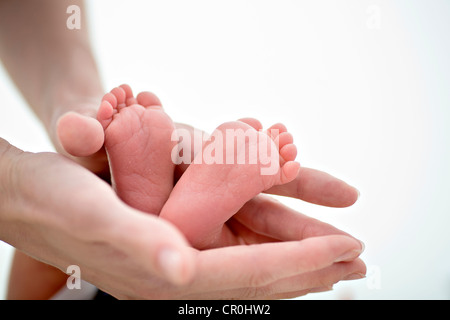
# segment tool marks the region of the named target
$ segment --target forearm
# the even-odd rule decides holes
[[[17,200],[14,186],[17,182],[17,173],[15,169],[15,164],[17,160],[23,153],[22,151],[9,144],[7,141],[0,138],[0,240],[6,241],[8,237],[6,235],[11,233],[11,223],[16,212],[21,210],[19,207],[21,202]]]
[[[43,162],[39,154],[35,154],[23,151],[10,144],[4,139],[0,138],[0,240],[4,241],[19,249],[24,245],[35,245],[29,243],[32,233],[39,233],[38,229],[44,225],[42,221],[52,222],[44,216],[46,215],[50,216],[55,210],[51,207],[48,182],[43,181],[43,177],[47,178],[51,181],[51,166],[46,165],[54,160],[48,155]],[[36,230],[32,229],[36,226]],[[38,244],[35,238],[36,245]]]
[[[100,99],[103,92],[95,61],[90,46],[85,17],[81,17],[82,24],[80,30],[71,30],[67,28],[66,21],[69,16],[66,12],[68,6],[74,4],[80,6],[82,15],[85,11],[82,0],[74,0],[69,1],[61,0],[0,0],[0,57],[9,73],[26,100],[47,128],[53,127],[55,119],[63,112],[70,110],[70,105],[88,102],[93,99]]]

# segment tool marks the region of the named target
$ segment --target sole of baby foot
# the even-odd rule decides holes
[[[280,127],[271,127],[266,133],[259,130],[259,121],[252,119],[243,119],[239,121],[226,123],[217,128],[213,134],[211,140],[205,143],[202,153],[198,154],[195,159],[177,183],[162,211],[160,216],[175,224],[185,235],[192,245],[200,249],[216,247],[226,235],[223,234],[225,222],[229,219],[248,201],[258,194],[276,185],[290,182],[297,176],[300,166],[295,160],[296,148],[292,143],[292,138],[285,129],[274,136],[274,131]],[[212,155],[219,161],[213,161],[205,158]],[[230,150],[234,156],[229,156]]]
[[[148,213],[158,214],[173,188],[174,170],[175,166],[171,158],[171,154],[176,142],[170,140],[175,129],[171,119],[164,111],[158,98],[150,92],[144,92],[134,97],[130,87],[125,84],[114,89],[103,98],[97,117],[103,128],[105,137],[105,147],[109,160],[113,185],[119,197],[130,206]]]

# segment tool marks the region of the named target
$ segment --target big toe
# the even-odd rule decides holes
[[[137,98],[137,102],[141,105],[145,107],[156,106],[162,106],[162,104],[159,98],[154,94],[150,92],[142,92],[138,94]]]
[[[263,126],[260,121],[254,118],[243,118],[238,120],[239,121],[243,122],[249,125],[255,129],[255,130],[260,131],[263,129]]]
[[[68,112],[59,119],[57,126],[57,132],[60,143],[66,152],[75,157],[86,157],[92,155],[97,152],[102,148],[104,141],[104,133],[102,125],[96,119],[73,112]]]
[[[290,182],[294,180],[298,175],[300,169],[300,165],[298,162],[292,161],[288,161],[281,169],[281,184],[285,184]]]

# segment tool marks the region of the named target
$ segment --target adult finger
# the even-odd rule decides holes
[[[315,204],[324,206],[341,208],[353,205],[357,200],[359,196],[358,190],[344,182],[324,172],[313,169],[301,167],[297,178],[293,181],[287,184],[275,186],[265,192],[269,194],[285,196],[298,199]]]
[[[270,243],[256,245],[231,247],[202,251],[198,253],[197,271],[196,276],[190,285],[195,293],[206,291],[211,291],[211,287],[223,290],[246,288],[255,288],[265,286],[285,278],[325,268],[336,262],[356,259],[362,251],[362,247],[358,241],[349,237],[340,235],[327,236],[311,238],[301,241]]]
[[[319,270],[280,280],[267,286],[259,288],[254,292],[255,297],[264,296],[273,299],[284,299],[288,296],[292,299],[292,293],[298,292],[302,290],[315,291],[319,288],[332,288],[337,283],[341,281],[355,280],[364,278],[367,270],[366,266],[362,260],[359,258],[353,261],[336,263],[326,268]]]
[[[333,226],[302,214],[286,206],[269,196],[260,195],[245,204],[237,214],[233,217],[243,225],[254,232],[264,236],[274,238],[283,241],[295,241],[317,236],[332,235],[330,234],[351,236]]]
[[[186,299],[242,299],[246,300],[253,299],[288,299],[306,295],[313,292],[319,292],[331,290],[333,285],[343,280],[350,279],[363,278],[366,271],[366,266],[359,258],[353,261],[341,263],[335,263],[330,266],[320,270],[301,274],[279,280],[267,285],[259,287],[246,287],[230,290],[206,292],[191,296],[183,297]]]

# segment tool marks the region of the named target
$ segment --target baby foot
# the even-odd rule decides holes
[[[262,127],[259,122],[253,119],[244,119],[236,122],[226,123],[217,128],[213,134],[212,139],[204,144],[203,151],[196,156],[194,161],[179,180],[162,210],[160,216],[172,222],[179,228],[194,247],[201,249],[216,247],[225,244],[229,245],[232,235],[230,230],[224,227],[226,222],[248,201],[260,193],[276,185],[288,183],[297,177],[300,164],[294,162],[297,152],[292,136],[283,125],[275,125],[265,132],[260,131]]]
[[[176,142],[171,142],[171,136],[175,129],[172,120],[163,110],[159,98],[148,92],[141,93],[135,98],[129,86],[123,85],[105,95],[98,111],[97,118],[104,130],[105,138],[105,147],[109,160],[111,172],[112,183],[119,197],[130,206],[142,211],[158,215],[163,205],[167,199],[173,187],[174,165],[171,159],[171,153]]]

